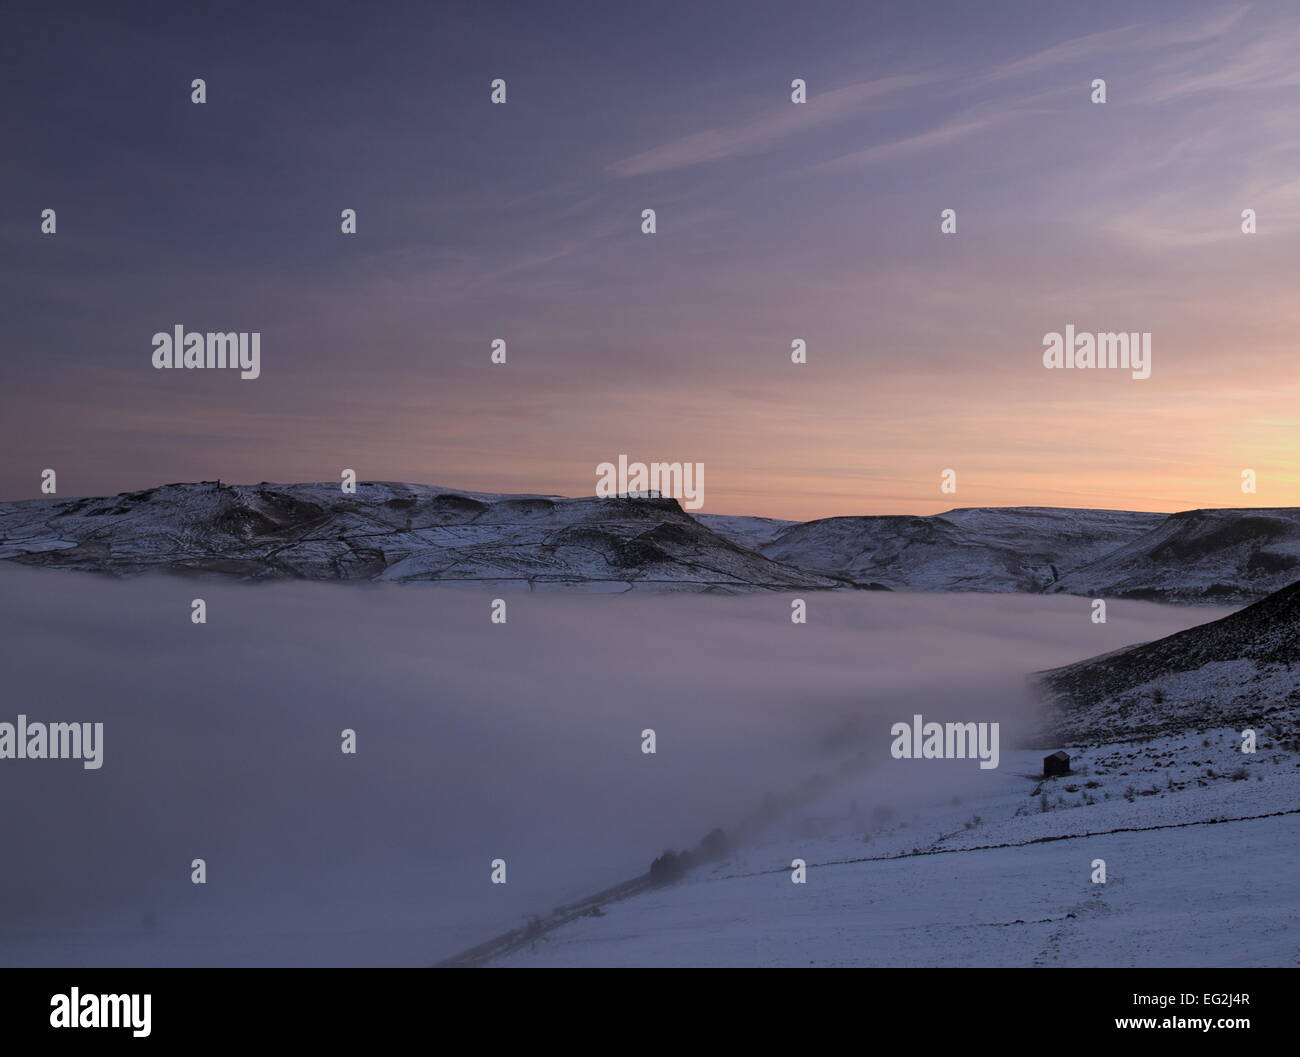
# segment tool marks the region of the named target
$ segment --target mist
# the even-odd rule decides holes
[[[88,771],[76,760],[0,760],[0,834],[6,867],[0,878],[0,962],[9,965],[428,965],[558,905],[642,873],[660,851],[694,845],[714,826],[729,827],[763,801],[865,749],[878,769],[880,796],[894,807],[981,781],[976,761],[894,761],[889,726],[920,711],[927,719],[1000,722],[1003,753],[1038,729],[1039,711],[1025,675],[1218,618],[1228,610],[1111,602],[1106,625],[1091,623],[1089,600],[1062,596],[810,593],[807,624],[792,624],[789,595],[513,593],[505,625],[489,621],[493,591],[306,583],[254,585],[160,575],[122,581],[0,564],[0,625],[7,699],[0,722],[103,722],[103,765]],[[506,859],[508,884],[490,884],[490,862]],[[207,884],[190,883],[193,859],[206,861]],[[190,622],[194,598],[206,600],[207,624]],[[356,731],[356,754],[341,752],[343,729]],[[656,754],[640,751],[646,728],[656,731]]]

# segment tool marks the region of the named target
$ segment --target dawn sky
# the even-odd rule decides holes
[[[405,480],[487,491],[593,494],[598,463],[619,457],[705,464],[705,511],[803,518],[862,513],[931,513],[962,505],[1057,505],[1146,509],[1299,505],[1300,17],[1294,4],[1059,2],[858,3],[130,5],[17,4],[6,21],[0,218],[6,339],[0,500],[38,497],[42,469],[57,469],[60,496],[112,493],[176,481],[326,481],[353,467],[362,480]],[[261,332],[261,374],[153,369],[151,337],[179,323],[192,330]],[[1043,368],[1044,333],[1078,329],[1152,333],[1152,376]],[[488,362],[493,338],[509,343],[505,366]],[[357,210],[357,235],[340,233],[340,211]],[[940,494],[940,472],[957,470],[958,493]],[[1258,494],[1241,494],[1244,468],[1259,473]],[[508,82],[507,104],[490,103],[494,77]],[[790,363],[793,339],[807,341],[808,363]],[[43,209],[57,210],[57,233],[41,234]],[[791,103],[792,79],[807,81],[807,103]],[[956,210],[957,233],[940,233],[942,210]],[[1258,233],[1242,234],[1242,210],[1256,210]],[[207,103],[191,103],[192,79],[206,80]],[[645,208],[657,210],[657,233],[640,232]],[[1094,78],[1106,79],[1106,103],[1090,102]]]

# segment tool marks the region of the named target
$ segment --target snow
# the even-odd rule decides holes
[[[787,529],[799,523],[785,520],[752,516],[692,514],[696,521],[739,546],[752,550],[759,550]]]
[[[36,554],[52,551],[74,548],[78,546],[77,541],[55,538],[42,538],[38,539],[14,539],[5,541],[5,545],[0,545],[0,559],[7,559],[29,554]]]
[[[1188,511],[1171,515],[1150,532],[1068,572],[1051,590],[1096,596],[1160,598],[1179,602],[1241,603],[1260,598],[1300,579],[1300,511],[1295,508],[1232,508]]]
[[[149,569],[220,574],[245,579],[291,578],[409,582],[441,581],[534,587],[583,584],[596,591],[725,591],[844,588],[854,585],[918,591],[1069,594],[1231,604],[1253,601],[1300,578],[1300,509],[1195,510],[1177,514],[1049,507],[958,508],[939,515],[834,517],[802,523],[735,515],[690,515],[671,499],[608,500],[528,494],[508,495],[396,482],[359,482],[355,494],[342,493],[339,483],[232,485],[202,482],[167,485],[114,497],[0,502],[0,560],[131,576]]]
[[[1268,601],[1211,623],[1208,609],[1115,601],[1106,624],[1092,624],[1087,600],[1053,595],[834,591],[808,599],[809,624],[791,624],[789,595],[596,598],[562,582],[511,601],[508,625],[490,623],[488,594],[439,586],[203,583],[210,623],[191,624],[192,581],[155,575],[117,579],[64,574],[0,565],[0,608],[12,718],[108,720],[106,764],[99,772],[34,763],[0,767],[0,791],[27,806],[0,819],[4,846],[28,849],[0,885],[12,912],[0,934],[0,959],[10,964],[430,964],[641,873],[665,847],[691,848],[716,825],[738,844],[676,885],[613,901],[501,959],[503,964],[1127,964],[1288,964],[1296,949],[1295,826],[1298,805],[1293,676],[1250,684],[1254,705],[1260,752],[1242,755],[1234,726],[1122,741],[1111,731],[1084,742],[1025,745],[1042,718],[1024,675],[1162,636],[1195,640],[1170,656],[1200,659],[1263,647],[1281,658],[1298,625]],[[982,772],[975,761],[892,761],[888,753],[890,725],[920,710],[929,718],[1001,722],[1001,768]],[[1175,721],[1179,670],[1165,664],[1164,699],[1135,701],[1147,722]],[[1040,784],[1041,755],[1064,747],[1077,773]],[[196,853],[208,858],[213,883],[198,891],[185,870]],[[510,885],[491,887],[485,865],[498,854],[510,859]],[[354,759],[337,752],[339,730],[356,728],[362,749]],[[1106,858],[1111,882],[1098,893],[1087,877],[1094,857]],[[786,871],[796,855],[810,863],[808,885],[791,886]],[[640,754],[640,731],[658,730],[658,756]],[[1227,686],[1245,670],[1219,659]]]
[[[1075,754],[1073,775],[1040,782],[1042,750],[1008,752],[999,771],[971,779],[966,795],[939,799],[905,819],[866,826],[854,803],[881,793],[878,783],[865,777],[810,805],[731,858],[675,884],[602,907],[602,916],[583,917],[494,962],[501,966],[876,966],[1275,966],[1295,964],[1300,932],[1300,874],[1295,868],[1295,844],[1300,825],[1300,761],[1274,745],[1243,755],[1235,730],[1223,729],[1128,744],[1097,745]],[[792,884],[788,865],[796,857],[808,863],[806,884]],[[1106,861],[1107,883],[1092,883],[1095,858]],[[1245,768],[1246,777],[1232,778],[1227,768]]]
[[[859,583],[878,583],[891,588],[933,591],[1037,592],[1047,588],[1065,571],[1137,538],[1165,520],[1165,515],[1138,512],[1032,507],[1028,508],[966,508],[928,517],[882,516],[828,518],[793,526],[760,549],[769,558],[810,570],[848,577]]]
[[[131,575],[153,570],[220,574],[245,579],[307,579],[409,582],[474,582],[492,586],[588,585],[594,591],[673,590],[827,589],[842,586],[839,581],[778,564],[721,536],[686,514],[674,500],[613,500],[534,495],[500,495],[390,482],[359,482],[355,494],[342,492],[339,484],[233,485],[205,482],[170,485],[109,498],[64,500],[49,499],[0,504],[0,557],[46,566]]]

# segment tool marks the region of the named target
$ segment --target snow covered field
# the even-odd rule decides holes
[[[571,923],[495,964],[507,966],[1290,966],[1300,965],[1300,757],[1272,746],[1246,756],[1234,731],[1222,730],[1133,744],[1091,747],[1073,758],[1074,775],[1040,782],[1041,752],[1010,753],[992,775],[973,774],[963,792],[917,807],[901,818],[874,819],[866,804],[883,802],[878,777],[852,784],[792,815],[760,841],[682,882],[603,908],[603,914]],[[789,865],[797,857],[808,863],[806,884],[791,883]],[[1093,884],[1094,859],[1106,860],[1107,883]],[[901,766],[924,766],[927,761],[896,761]]]

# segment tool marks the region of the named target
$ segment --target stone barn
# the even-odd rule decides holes
[[[1043,758],[1043,778],[1067,775],[1070,771],[1070,755],[1059,750]]]

